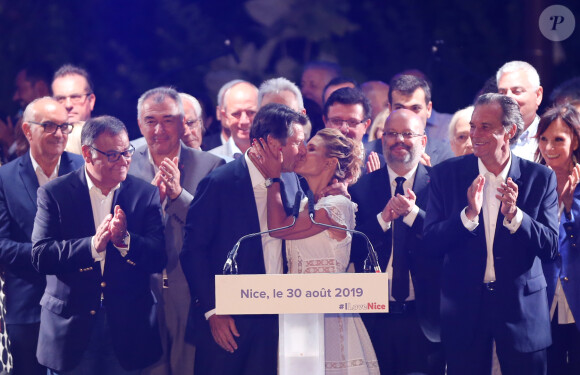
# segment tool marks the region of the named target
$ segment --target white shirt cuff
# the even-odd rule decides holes
[[[214,309],[213,309],[209,311],[204,314],[205,315],[205,319],[207,320],[212,316],[216,314],[216,310]]]
[[[385,232],[391,228],[391,222],[386,222],[382,217],[382,212],[379,212],[377,216],[377,219],[380,226],[384,232]]]
[[[517,206],[516,208],[516,213],[514,217],[511,222],[507,222],[509,221],[504,217],[503,223],[504,227],[508,229],[509,230],[511,234],[513,234],[518,230],[522,223],[523,219],[523,213]]]
[[[406,215],[403,219],[403,222],[409,226],[411,228],[419,212],[419,207],[416,205],[414,205],[410,213]]]
[[[463,224],[466,229],[471,232],[475,230],[479,224],[479,215],[475,216],[474,220],[470,220],[466,215],[466,211],[467,207],[465,207],[461,212],[460,216]]]
[[[91,237],[91,254],[95,262],[99,262],[105,259],[106,254],[106,250],[102,252],[101,253],[97,252],[96,248],[94,244],[95,236]]]

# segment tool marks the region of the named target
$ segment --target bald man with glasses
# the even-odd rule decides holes
[[[37,273],[31,262],[31,254],[32,248],[31,237],[37,206],[37,189],[57,177],[68,173],[82,166],[83,162],[81,156],[63,152],[73,125],[68,122],[66,109],[51,97],[44,97],[33,101],[26,108],[23,115],[23,132],[30,145],[30,151],[0,168],[0,266],[4,270],[6,302],[6,324],[14,360],[14,374],[46,374],[46,368],[40,365],[36,358],[36,348],[39,334],[40,314],[40,302],[46,283],[45,277]]]

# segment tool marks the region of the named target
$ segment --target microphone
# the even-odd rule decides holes
[[[310,190],[307,191],[308,203],[308,209],[310,218],[313,223],[314,223],[314,217],[315,213],[314,204],[314,199],[313,192]]]
[[[376,274],[382,272],[380,266],[378,262],[378,257],[376,252],[371,242],[366,234],[362,232],[352,229],[345,228],[328,224],[316,222],[314,219],[315,210],[314,207],[314,198],[313,193],[310,189],[307,193],[308,201],[309,216],[313,224],[325,227],[330,228],[336,229],[355,234],[361,235],[366,241],[368,255],[364,262],[364,268],[365,272],[371,272],[372,268]]]
[[[236,243],[232,249],[228,254],[227,259],[224,265],[223,270],[223,274],[238,274],[238,266],[236,260],[237,255],[241,242],[247,239],[262,235],[263,234],[267,234],[286,229],[290,228],[295,225],[297,218],[299,215],[300,203],[302,196],[302,192],[299,190],[296,194],[293,209],[293,220],[291,224],[283,227],[273,229],[255,233],[248,234],[241,237]]]

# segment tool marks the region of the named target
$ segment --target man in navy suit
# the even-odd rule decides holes
[[[192,298],[198,297],[199,302],[198,313],[202,320],[196,328],[198,338],[195,368],[196,375],[273,374],[277,373],[278,329],[278,319],[276,315],[259,315],[231,316],[215,314],[215,288],[214,275],[221,274],[228,253],[240,237],[267,229],[266,205],[267,187],[275,183],[283,183],[278,179],[264,179],[247,154],[213,171],[200,184],[187,216],[184,244],[181,255],[181,263],[192,293]],[[250,135],[251,140],[263,138],[272,149],[280,149],[283,155],[282,172],[291,172],[305,153],[303,126],[306,122],[306,117],[281,104],[269,104],[260,109],[254,120]],[[243,241],[239,249],[237,260],[240,274],[282,273],[283,266],[281,241],[267,236],[259,236]],[[283,185],[293,184],[294,189],[299,189],[295,174],[293,180],[287,178]],[[295,197],[289,197],[289,201],[293,202]]]
[[[41,300],[42,309],[37,356],[40,363],[51,369],[51,373],[80,374],[135,374],[158,359],[162,354],[156,316],[156,304],[150,288],[150,275],[161,271],[166,263],[166,259],[159,193],[157,188],[149,183],[127,174],[134,149],[130,145],[126,129],[123,123],[114,117],[104,116],[88,120],[83,127],[81,138],[85,167],[55,180],[38,190],[38,209],[32,235],[32,263],[39,272],[47,275],[47,286]]]
[[[496,341],[497,353],[503,374],[546,374],[546,349],[551,343],[548,303],[546,292],[546,280],[542,270],[541,261],[555,258],[558,245],[558,206],[555,174],[545,167],[522,159],[510,152],[510,143],[514,141],[523,128],[523,122],[518,105],[512,98],[498,94],[484,94],[477,99],[472,117],[470,134],[475,154],[452,159],[435,167],[431,174],[430,193],[425,222],[425,250],[443,258],[441,297],[441,311],[442,341],[446,350],[449,375],[460,374],[491,374],[492,341]]]
[[[138,102],[138,119],[139,127],[147,143],[137,148],[130,167],[129,173],[157,186],[161,195],[164,213],[165,247],[168,258],[168,264],[163,274],[155,274],[152,279],[154,292],[160,307],[160,328],[164,353],[162,359],[143,372],[153,374],[192,374],[194,370],[195,346],[185,340],[186,325],[191,301],[189,289],[179,261],[179,254],[182,247],[184,226],[188,210],[198,184],[210,171],[224,164],[224,160],[217,156],[187,147],[181,140],[186,126],[184,114],[183,97],[172,88],[160,87],[149,90],[142,95]]]
[[[73,127],[67,122],[67,111],[63,106],[51,98],[45,97],[32,101],[24,111],[22,129],[30,145],[30,150],[22,156],[0,168],[0,262],[5,272],[6,322],[14,363],[14,374],[46,374],[46,368],[40,365],[36,359],[36,347],[38,339],[40,320],[40,300],[46,284],[45,277],[37,273],[31,262],[32,243],[31,238],[36,211],[37,189],[49,181],[68,173],[82,166],[83,160],[80,156],[64,152],[68,136]]]
[[[429,341],[439,341],[437,318],[438,314],[438,265],[419,256],[419,249],[422,245],[424,219],[428,196],[429,168],[420,163],[427,141],[425,125],[420,116],[407,109],[394,110],[387,119],[382,140],[386,166],[361,178],[350,190],[353,202],[358,204],[357,229],[367,234],[377,252],[381,269],[389,273],[391,289],[389,307],[389,313],[363,314],[363,318],[376,352],[382,374],[396,374],[419,373],[426,374],[443,373],[443,365],[438,370],[435,355],[438,347]],[[362,268],[362,261],[367,255],[366,243],[358,239],[353,242],[352,256],[358,271]],[[395,291],[397,287],[404,290],[400,296]],[[400,248],[402,259],[396,253]],[[430,307],[432,314],[425,314]],[[402,187],[397,191],[399,180]]]

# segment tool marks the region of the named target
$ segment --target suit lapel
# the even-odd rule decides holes
[[[111,208],[111,214],[114,214],[114,208],[116,205],[120,205],[123,210],[127,209],[122,206],[123,201],[122,197],[123,198],[122,194],[124,190],[128,189],[131,183],[130,179],[126,177],[125,181],[121,182],[120,186],[119,188],[115,190],[113,197]]]
[[[383,207],[387,204],[390,199],[392,194],[391,189],[390,180],[387,167],[386,166],[377,171],[375,179],[371,181],[370,187],[371,191],[368,197],[375,197],[377,201],[376,207]]]
[[[178,166],[180,173],[180,183],[182,187],[194,185],[189,181],[192,181],[197,171],[195,167],[195,161],[194,154],[189,152],[189,151],[181,142],[180,157],[178,162]],[[193,195],[196,192],[192,190],[191,194]],[[200,178],[198,181],[202,179]]]
[[[417,196],[417,200],[416,204],[424,210],[426,207],[426,202],[428,194],[424,193],[423,194],[419,193],[427,189],[429,182],[429,177],[428,172],[425,166],[419,163],[413,185],[413,190]]]
[[[36,207],[37,197],[37,191],[39,187],[38,179],[35,172],[33,168],[32,162],[30,158],[30,155],[27,151],[20,160],[19,165],[19,174],[23,184],[29,196],[35,207]]]
[[[520,165],[521,159],[512,153],[511,158],[512,156],[512,160],[510,169],[508,173],[508,177],[511,177],[514,182],[519,186],[521,183],[521,172]]]
[[[146,144],[138,148],[136,152],[138,157],[135,157],[130,166],[131,174],[148,182],[152,181],[155,175],[155,170],[153,166],[149,161],[148,148]]]
[[[501,243],[506,243],[504,237],[508,235],[509,231],[503,225],[504,216],[501,212],[501,202],[500,205],[496,225],[496,231],[494,239],[494,253],[496,253],[496,244]],[[512,153],[511,158],[512,158],[511,163],[510,169],[508,172],[508,178],[511,177],[518,187],[521,186],[521,172],[520,165],[521,159]],[[517,207],[517,200],[516,205]],[[519,201],[519,195],[518,198]]]
[[[63,152],[62,156],[61,156],[59,168],[58,172],[58,176],[62,176],[71,172],[74,171],[74,166],[69,154],[67,152]]]
[[[91,234],[95,234],[96,230],[93,217],[92,207],[85,174],[85,168],[83,167],[74,172],[76,178],[72,180],[71,187],[71,198],[74,209],[78,212],[79,221],[86,221],[87,228],[92,228]],[[73,195],[72,192],[76,192]]]

